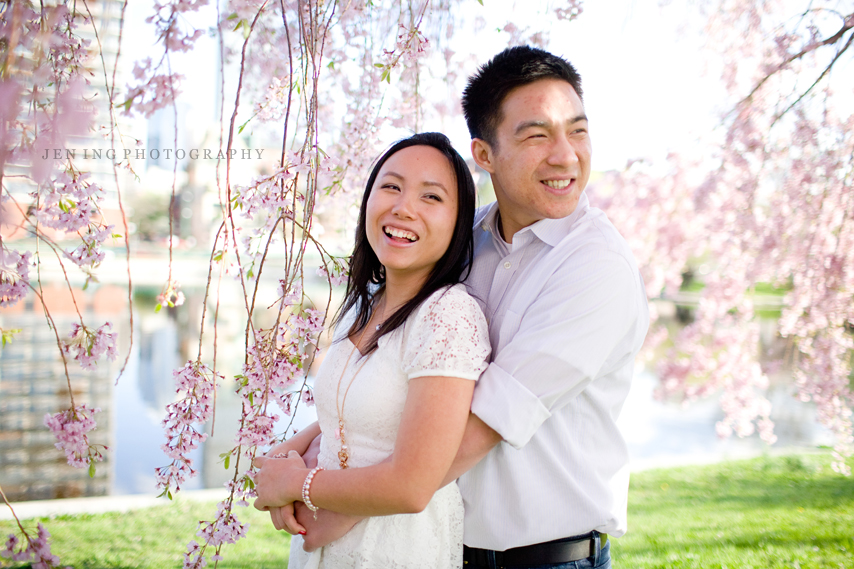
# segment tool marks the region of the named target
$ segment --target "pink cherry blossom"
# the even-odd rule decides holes
[[[180,306],[185,302],[185,297],[183,292],[179,290],[180,284],[176,281],[169,281],[164,287],[163,291],[158,295],[157,300],[158,304],[156,311],[166,307],[173,307]]]
[[[85,404],[72,409],[66,410],[53,415],[47,414],[44,419],[45,424],[57,438],[56,448],[65,452],[68,463],[76,468],[92,468],[95,462],[103,460],[103,455],[95,446],[90,444],[87,433],[94,429],[96,425],[93,414],[100,412],[100,408],[90,409]],[[102,448],[107,451],[107,446]]]
[[[198,361],[188,361],[185,366],[173,372],[176,389],[180,399],[166,406],[167,415],[162,422],[166,436],[166,443],[160,447],[172,461],[169,465],[156,468],[157,485],[163,490],[163,494],[171,496],[172,488],[176,492],[180,491],[181,486],[187,479],[196,475],[196,471],[192,466],[192,461],[188,456],[189,452],[207,439],[207,434],[199,431],[213,415],[215,394],[218,381],[223,379],[222,375],[214,372],[204,364]]]
[[[32,569],[46,569],[58,567],[60,562],[60,558],[52,553],[49,542],[50,534],[42,524],[38,523],[36,537],[31,537],[27,531],[21,530],[26,541],[25,549],[15,534],[10,534],[5,544],[4,549],[0,550],[0,557],[18,561],[31,562]]]
[[[14,305],[27,294],[29,287],[29,269],[31,253],[26,251],[22,254],[12,250],[0,248],[0,306],[5,307]]]
[[[98,360],[104,355],[113,362],[117,357],[116,342],[116,333],[111,333],[112,324],[107,322],[96,330],[92,330],[83,324],[72,323],[72,331],[63,343],[63,351],[78,361],[83,369],[95,369]]]

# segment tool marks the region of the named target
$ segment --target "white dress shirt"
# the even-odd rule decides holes
[[[471,410],[505,439],[458,481],[465,504],[464,544],[472,547],[501,550],[597,531],[617,537],[625,533],[629,473],[627,449],[616,422],[631,385],[635,357],[644,341],[649,321],[646,291],[629,247],[601,210],[591,207],[583,194],[575,211],[567,218],[541,220],[517,232],[508,245],[497,232],[497,203],[479,209],[475,221],[475,259],[466,285],[485,310],[493,352],[491,362],[476,386]]]

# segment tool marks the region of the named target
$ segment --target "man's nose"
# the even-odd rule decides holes
[[[566,135],[561,134],[554,138],[548,160],[549,164],[554,166],[567,168],[573,166],[578,162],[578,158],[575,147]]]

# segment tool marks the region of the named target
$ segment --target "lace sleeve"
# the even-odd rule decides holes
[[[437,292],[426,300],[413,317],[404,352],[403,368],[409,379],[426,376],[460,377],[466,379],[476,380],[488,365],[487,359],[491,351],[486,320],[478,304],[464,289],[462,284]]]

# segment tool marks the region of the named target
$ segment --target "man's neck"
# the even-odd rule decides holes
[[[505,243],[512,244],[514,235],[527,226],[514,227],[510,227],[506,221],[506,217],[501,215],[501,209],[499,205],[496,216],[496,225],[500,236]],[[532,224],[537,222],[535,220]]]

